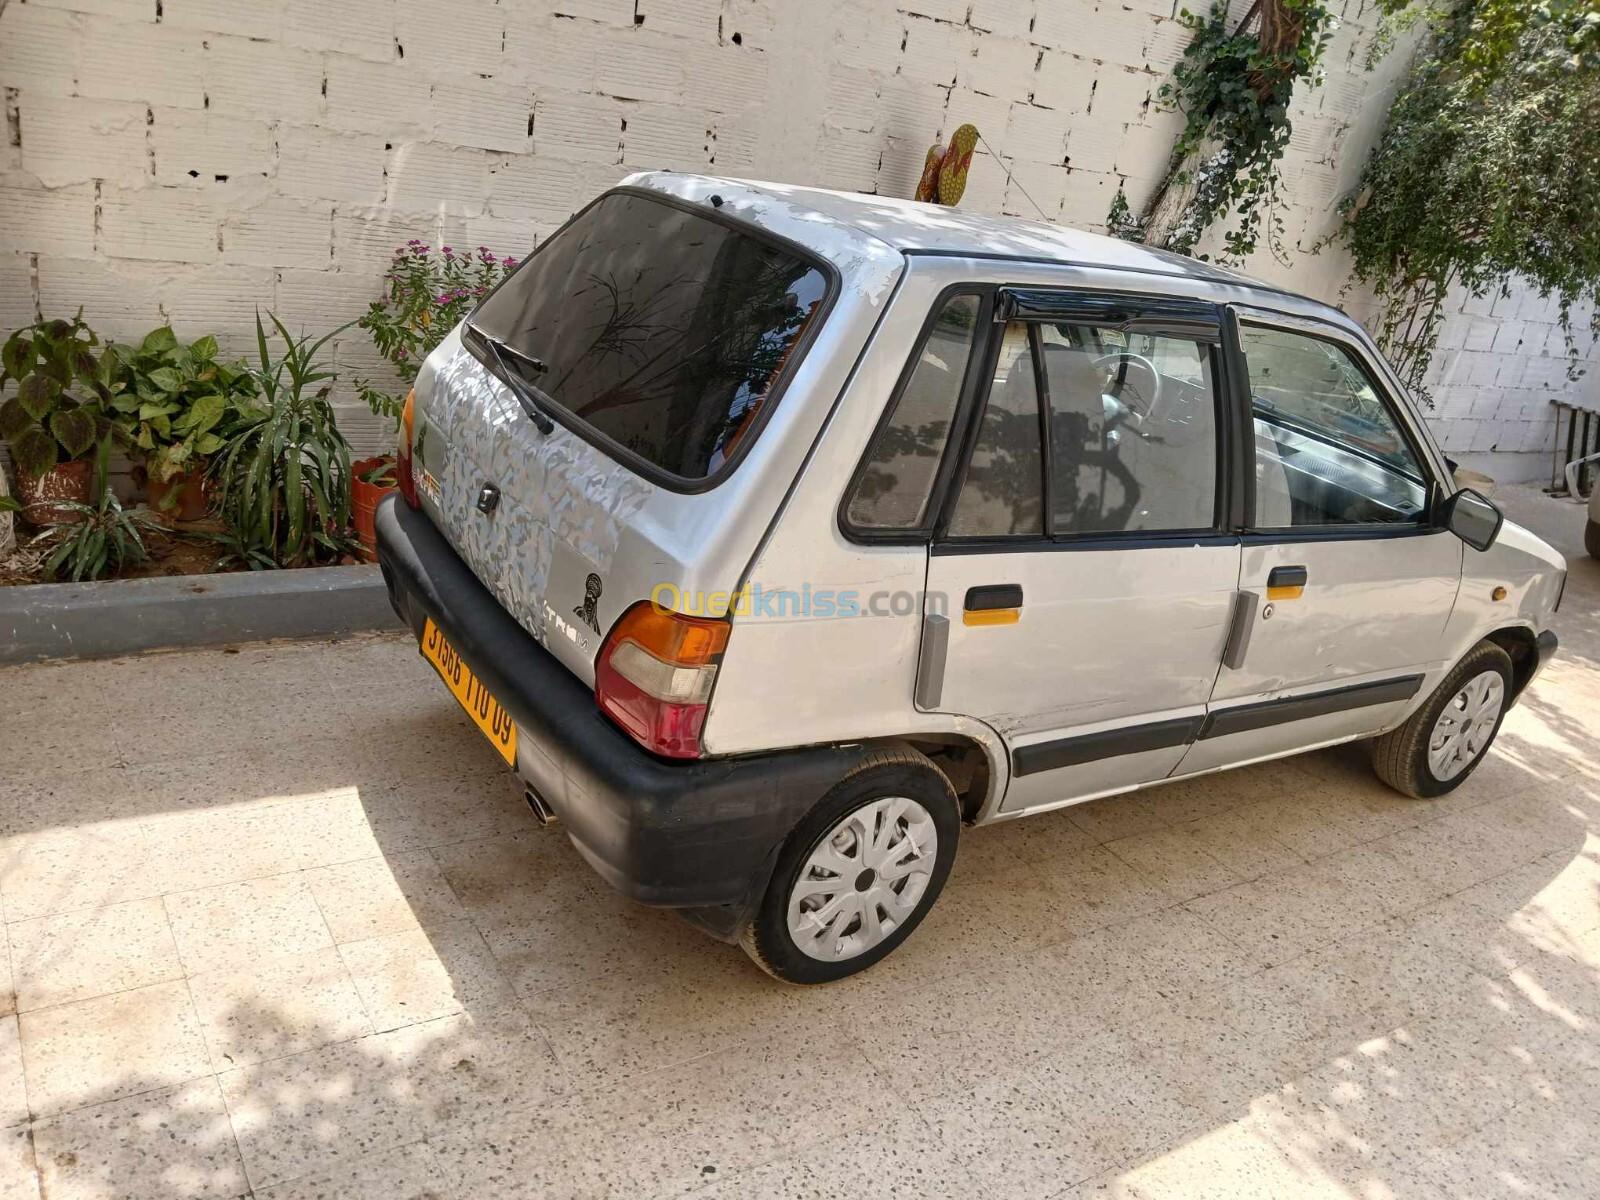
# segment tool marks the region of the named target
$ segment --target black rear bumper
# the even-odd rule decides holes
[[[673,762],[646,753],[599,712],[591,691],[519,626],[466,566],[427,517],[391,497],[378,508],[376,523],[380,565],[396,611],[418,636],[430,617],[519,725],[518,772],[558,816],[578,850],[613,887],[644,904],[693,910],[684,914],[720,937],[734,938],[763,890],[781,842],[805,813],[867,754],[863,747],[818,747],[736,758]]]

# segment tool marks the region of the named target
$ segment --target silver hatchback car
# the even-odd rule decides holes
[[[1556,649],[1548,624],[1565,580],[1564,559],[1454,477],[1369,337],[1339,311],[1189,259],[1067,229],[799,187],[655,172],[633,177],[587,206],[525,261],[428,359],[406,408],[398,471],[401,495],[379,511],[380,560],[395,606],[446,683],[521,780],[540,819],[556,819],[607,882],[645,904],[672,907],[788,982],[823,983],[871,966],[908,937],[940,894],[964,829],[1353,739],[1371,739],[1376,773],[1406,795],[1433,797],[1459,786],[1485,754],[1508,708]]]

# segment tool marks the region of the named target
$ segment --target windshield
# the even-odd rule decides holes
[[[695,482],[717,474],[754,435],[776,396],[777,383],[828,296],[823,271],[797,253],[727,224],[634,193],[612,193],[579,215],[541,248],[471,316],[467,341],[482,360],[493,362],[480,335],[502,340],[508,351],[499,361],[534,387],[556,416],[576,418],[579,432],[597,434],[650,467]]]

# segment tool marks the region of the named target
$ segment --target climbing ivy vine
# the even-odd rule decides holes
[[[1413,393],[1428,401],[1425,380],[1453,288],[1482,296],[1520,277],[1546,296],[1558,296],[1573,372],[1578,368],[1570,307],[1584,298],[1600,302],[1600,0],[1379,0],[1391,22],[1426,20],[1428,27],[1355,194],[1343,204],[1344,222],[1337,236],[1352,251],[1354,279],[1374,290],[1381,304],[1376,337]]]
[[[1183,112],[1186,123],[1174,146],[1165,177],[1143,213],[1134,214],[1122,189],[1115,196],[1107,222],[1114,234],[1181,253],[1191,254],[1201,235],[1218,221],[1229,221],[1224,237],[1227,260],[1241,260],[1253,252],[1263,237],[1280,258],[1283,225],[1276,212],[1280,182],[1278,166],[1291,134],[1288,109],[1296,85],[1303,80],[1314,86],[1320,82],[1320,63],[1333,23],[1322,0],[1257,0],[1231,31],[1226,0],[1216,0],[1208,16],[1201,17],[1184,10],[1179,16],[1195,33],[1171,79],[1156,96],[1164,109]]]

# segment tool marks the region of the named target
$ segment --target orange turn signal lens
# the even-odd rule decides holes
[[[412,388],[406,396],[401,416],[401,431],[396,450],[396,484],[407,504],[414,509],[421,507],[416,487],[412,458],[413,451],[415,392]]]
[[[626,612],[611,633],[610,641],[631,640],[657,659],[679,666],[697,666],[714,664],[726,648],[731,627],[727,620],[690,617],[644,602],[635,605]]]

